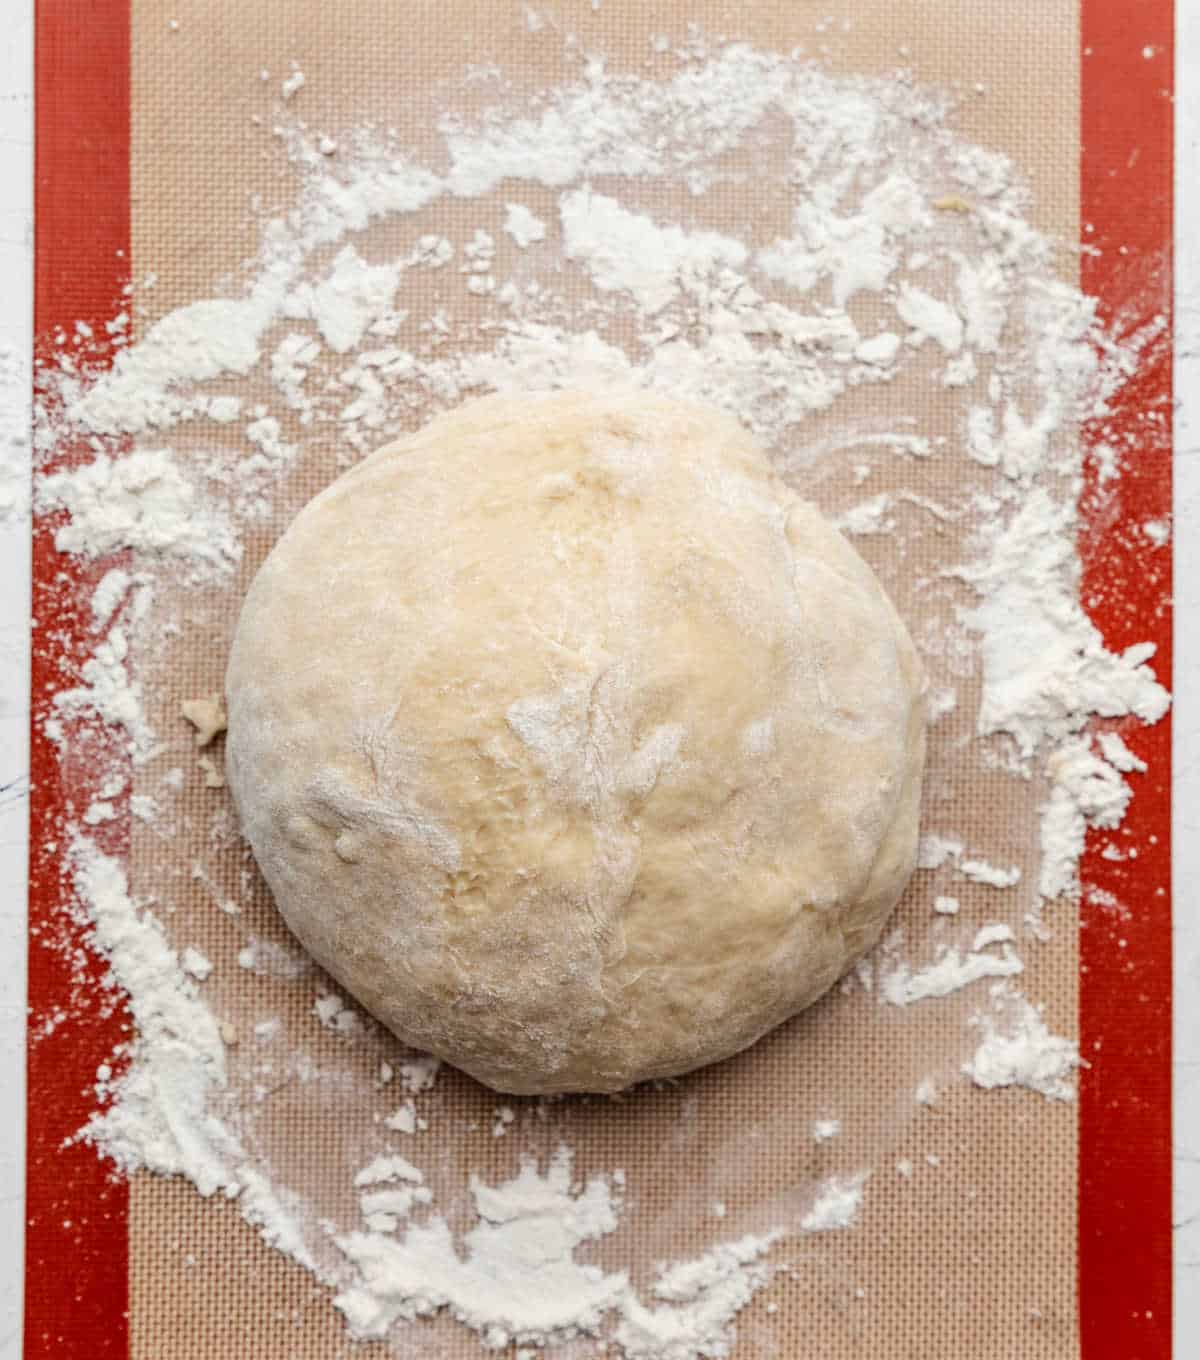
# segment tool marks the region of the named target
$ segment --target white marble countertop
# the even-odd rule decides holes
[[[1200,6],[1177,0],[1177,159],[1190,170],[1177,187],[1177,308],[1175,513],[1176,631],[1175,676],[1175,1095],[1176,1355],[1200,1355],[1200,916],[1193,907],[1191,885],[1200,879],[1200,178],[1194,174],[1200,152]],[[23,1225],[23,1172],[26,798],[28,687],[28,538],[26,526],[0,523],[0,858],[0,1088],[6,1099],[0,1128],[0,1360],[19,1360],[20,1314]],[[27,359],[32,316],[32,0],[6,0],[0,54],[0,348],[16,348]]]

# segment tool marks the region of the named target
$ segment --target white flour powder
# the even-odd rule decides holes
[[[836,1177],[820,1186],[813,1205],[800,1221],[800,1229],[805,1232],[818,1232],[851,1227],[856,1220],[863,1196],[863,1190],[870,1173],[862,1173],[844,1178]]]
[[[103,455],[77,469],[39,477],[35,487],[35,508],[44,513],[65,509],[70,517],[56,533],[54,542],[59,551],[88,559],[101,558],[123,548],[178,559],[196,577],[224,576],[241,551],[226,515],[202,498],[196,486],[186,477],[167,449],[137,450],[115,459]]]
[[[409,1228],[400,1240],[386,1233],[356,1232],[338,1238],[338,1246],[357,1269],[356,1283],[334,1299],[356,1337],[385,1337],[396,1323],[443,1309],[481,1333],[488,1347],[527,1343],[542,1345],[580,1333],[598,1334],[610,1313],[620,1316],[616,1337],[629,1356],[720,1355],[725,1344],[728,1320],[770,1276],[760,1261],[772,1244],[773,1236],[745,1238],[720,1244],[700,1258],[663,1268],[651,1289],[656,1302],[646,1305],[639,1299],[624,1272],[610,1273],[575,1260],[576,1249],[616,1230],[622,1201],[610,1178],[594,1175],[582,1188],[573,1189],[571,1151],[562,1146],[552,1158],[544,1174],[528,1159],[515,1179],[491,1188],[474,1179],[470,1187],[478,1222],[458,1243],[443,1218],[436,1216]],[[398,1173],[407,1180],[420,1175],[406,1162]]]
[[[84,728],[114,733],[118,748],[161,780],[134,810],[152,824],[184,783],[177,751],[145,716],[153,659],[137,650],[164,584],[225,582],[313,433],[335,441],[339,467],[468,393],[624,381],[724,405],[765,439],[782,473],[814,488],[839,463],[866,484],[877,466],[917,469],[960,457],[971,484],[958,503],[865,487],[840,513],[845,531],[873,540],[973,524],[969,553],[924,587],[953,588],[956,620],[926,642],[942,716],[956,709],[958,683],[979,667],[979,768],[1048,780],[1035,885],[996,846],[971,846],[950,831],[922,839],[920,870],[957,877],[956,896],[930,891],[924,913],[940,933],[927,963],[905,958],[899,933],[855,977],[883,1003],[938,1005],[987,979],[1001,979],[963,1033],[962,1080],[1069,1100],[1078,1054],[1013,987],[1025,966],[1014,926],[1051,900],[1075,893],[1087,828],[1119,825],[1143,767],[1116,735],[1089,736],[1091,715],[1154,723],[1168,708],[1148,646],[1111,654],[1079,602],[1077,420],[1103,414],[1106,393],[1137,355],[1100,347],[1091,304],[1053,276],[1051,245],[1025,221],[1023,187],[1006,160],[956,139],[945,99],[898,80],[850,79],[740,46],[706,53],[701,42],[662,80],[610,74],[593,60],[579,82],[471,124],[446,122],[441,170],[414,163],[373,132],[335,140],[289,123],[278,131],[300,178],[295,208],[268,224],[242,292],[181,306],[122,349],[110,370],[89,365],[87,343],[64,335],[43,383],[37,450],[47,456],[67,434],[92,441],[90,462],[36,477],[35,508],[66,515],[55,536],[59,552],[95,563],[128,549],[137,560],[112,563],[90,599],[97,644],[41,719],[64,750]],[[618,1230],[626,1199],[619,1171],[574,1181],[569,1147],[495,1185],[472,1179],[473,1225],[459,1232],[428,1183],[432,1172],[391,1151],[345,1173],[359,1192],[362,1223],[320,1224],[253,1150],[256,1110],[238,1106],[226,1066],[231,1035],[202,999],[213,964],[194,948],[177,954],[153,905],[132,902],[121,865],[74,828],[68,858],[81,908],[137,1023],[119,1075],[98,1076],[99,1109],[82,1134],[126,1171],[143,1166],[234,1198],[266,1239],[329,1283],[353,1336],[382,1338],[407,1321],[443,1310],[497,1348],[601,1335],[630,1358],[726,1355],[736,1314],[773,1276],[765,1257],[780,1236],[852,1227],[871,1173],[851,1166],[811,1186],[803,1215],[659,1269],[646,1302],[626,1271],[590,1265],[584,1249]],[[789,226],[735,237],[707,196],[731,181],[722,157],[761,154],[792,193]],[[861,392],[899,381],[932,384],[962,403],[953,437],[917,429],[913,417],[838,416]],[[420,1160],[436,1061],[404,1063],[384,1127]],[[237,959],[245,971],[305,984],[307,962],[250,936]],[[409,281],[437,279],[487,317],[480,326],[455,325],[445,304],[412,315]],[[338,995],[315,994],[311,1023],[360,1044],[368,1023]],[[425,210],[447,198],[476,205],[479,222],[461,240],[445,236]],[[383,221],[411,228],[404,251],[372,254],[368,228]],[[104,823],[124,782],[99,771],[87,821]],[[840,1120],[808,1126],[824,1154],[837,1155]],[[204,455],[175,447],[183,425],[210,435]],[[245,1041],[276,1044],[280,1022],[265,1016]],[[293,66],[280,94],[302,105],[305,75]],[[22,508],[8,476],[0,479],[0,514]],[[975,921],[968,890],[990,893],[988,916]],[[506,1106],[494,1116],[499,1138],[517,1126]],[[312,1063],[299,1054],[290,1070],[311,1079]],[[1151,549],[1169,527],[1145,525]]]
[[[87,911],[96,947],[110,965],[113,983],[126,991],[137,1028],[128,1072],[103,1093],[113,1101],[86,1126],[84,1134],[128,1171],[143,1166],[163,1174],[187,1176],[205,1196],[235,1185],[230,1163],[241,1156],[236,1140],[214,1112],[212,1095],[226,1086],[225,1049],[217,1020],[200,998],[196,984],[186,976],[157,919],[131,901],[123,866],[81,836],[69,847],[76,891]]]
[[[983,1036],[978,1048],[962,1070],[979,1087],[1021,1086],[1052,1099],[1067,1101],[1074,1099],[1073,1072],[1082,1064],[1075,1046],[1066,1039],[1051,1035],[1038,1011],[1023,998],[1001,985],[993,991],[991,1009],[976,1016],[974,1021]]]

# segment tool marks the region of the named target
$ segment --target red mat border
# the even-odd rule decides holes
[[[1104,859],[1092,843],[1082,863],[1085,884],[1106,888],[1128,908],[1128,916],[1085,904],[1081,930],[1080,1029],[1082,1050],[1097,1059],[1080,1081],[1079,1282],[1082,1360],[1167,1360],[1171,1352],[1171,1148],[1170,731],[1167,724],[1122,727],[1127,743],[1150,764],[1124,825],[1139,851],[1136,869]],[[130,0],[36,0],[35,326],[38,337],[86,320],[101,337],[129,279]],[[94,1071],[129,1031],[123,1010],[80,1015],[77,1000],[66,1023],[28,1045],[25,1360],[128,1356],[128,1192],[89,1149],[64,1145],[91,1111]],[[1082,0],[1081,201],[1085,243],[1102,251],[1084,258],[1083,283],[1107,316],[1130,328],[1171,310],[1173,9],[1171,0]],[[1109,419],[1086,434],[1092,444],[1123,438],[1132,456],[1111,508],[1081,535],[1085,598],[1110,647],[1155,640],[1159,675],[1170,673],[1170,548],[1152,554],[1120,526],[1169,517],[1171,510],[1171,370],[1169,345],[1160,345]],[[80,939],[62,869],[58,830],[78,794],[35,721],[31,736],[29,1017],[34,1035],[80,985],[79,954],[62,946]],[[82,572],[52,549],[52,524],[38,520],[33,534],[33,691],[35,716],[64,682],[58,660],[95,644],[63,575],[82,583]],[[105,847],[119,854],[129,833],[125,809]],[[92,961],[84,985],[98,997],[101,969]],[[1132,582],[1119,598],[1105,596],[1106,581]],[[84,451],[62,449],[64,462]]]
[[[1081,1076],[1078,1252],[1082,1360],[1167,1360],[1172,1347],[1172,1282],[1171,727],[1169,718],[1149,729],[1132,720],[1119,724],[1122,737],[1151,768],[1145,776],[1132,776],[1135,795],[1121,831],[1138,856],[1123,863],[1103,858],[1100,846],[1113,837],[1091,837],[1081,867],[1083,884],[1109,892],[1122,909],[1086,897],[1081,920],[1080,1047],[1094,1065]],[[1150,640],[1158,646],[1154,667],[1163,678],[1171,675],[1171,547],[1154,550],[1136,527],[1172,514],[1172,302],[1174,14],[1172,0],[1085,0],[1081,7],[1081,209],[1083,245],[1099,249],[1082,257],[1082,287],[1099,300],[1101,315],[1126,336],[1162,318],[1167,328],[1118,398],[1114,414],[1083,432],[1089,446],[1117,446],[1126,466],[1105,497],[1099,494],[1097,461],[1090,464],[1084,497],[1083,598],[1111,650]]]
[[[94,1109],[96,1070],[129,1033],[127,1014],[101,986],[102,966],[81,944],[63,865],[62,824],[86,790],[69,754],[64,769],[37,721],[56,691],[71,683],[58,663],[87,654],[97,641],[78,603],[88,597],[80,587],[113,563],[99,563],[87,570],[53,550],[53,521],[37,517],[32,537],[32,687],[28,1007],[24,1356],[29,1360],[84,1356],[115,1360],[128,1356],[128,1188],[88,1146],[65,1145]],[[89,353],[104,361],[106,325],[122,308],[129,277],[130,205],[130,0],[35,0],[35,264],[34,291],[35,363],[57,328],[72,336],[80,319],[95,332]],[[128,799],[118,800],[119,820],[104,827],[103,848],[118,855],[128,848]],[[64,447],[55,452],[63,464],[90,457],[87,449]],[[70,1017],[41,1037],[60,1007]],[[81,992],[93,1005],[80,1007]]]

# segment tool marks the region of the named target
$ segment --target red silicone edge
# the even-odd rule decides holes
[[[1167,1360],[1172,1349],[1171,1108],[1171,738],[1169,718],[1150,728],[1130,719],[1116,725],[1127,744],[1150,768],[1129,778],[1135,794],[1119,834],[1091,834],[1080,871],[1085,891],[1081,916],[1080,1035],[1082,1055],[1093,1064],[1080,1075],[1078,1277],[1082,1360]],[[1124,336],[1160,327],[1111,414],[1084,431],[1085,447],[1115,446],[1123,464],[1123,476],[1102,489],[1096,459],[1089,460],[1080,543],[1085,606],[1112,651],[1149,641],[1158,647],[1152,665],[1163,684],[1171,684],[1171,545],[1156,547],[1140,527],[1150,521],[1171,521],[1172,375],[1170,342],[1173,160],[1173,6],[1170,0],[1083,0],[1081,7],[1081,150],[1082,288],[1099,299],[1102,318]],[[1113,841],[1127,859],[1105,858],[1103,847]]]
[[[24,1355],[27,1360],[85,1356],[114,1360],[128,1355],[128,1188],[88,1145],[68,1144],[95,1106],[96,1070],[128,1034],[126,1009],[101,984],[103,965],[83,945],[63,867],[63,819],[81,814],[92,791],[86,746],[70,749],[63,764],[39,724],[54,693],[72,683],[59,666],[63,658],[77,658],[96,644],[86,616],[87,584],[112,563],[97,563],[85,570],[53,549],[53,523],[35,515],[32,544],[32,694],[28,993],[26,1231],[25,1240]],[[77,319],[92,325],[89,354],[102,363],[112,358],[104,324],[121,309],[129,276],[130,0],[37,0],[35,20],[35,358],[58,327],[73,335]],[[128,798],[116,799],[118,819],[104,827],[103,848],[120,855],[128,844]],[[85,450],[63,446],[54,455],[63,462],[91,455]]]

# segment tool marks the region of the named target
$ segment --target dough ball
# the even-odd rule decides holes
[[[245,600],[227,671],[229,779],[248,839],[285,920],[312,955],[398,1037],[504,1092],[615,1091],[641,1079],[669,1077],[734,1054],[818,998],[875,942],[914,865],[924,740],[923,675],[910,638],[869,567],[813,507],[784,487],[753,440],[725,414],[643,393],[573,393],[479,399],[378,451],[308,503],[264,562]]]

